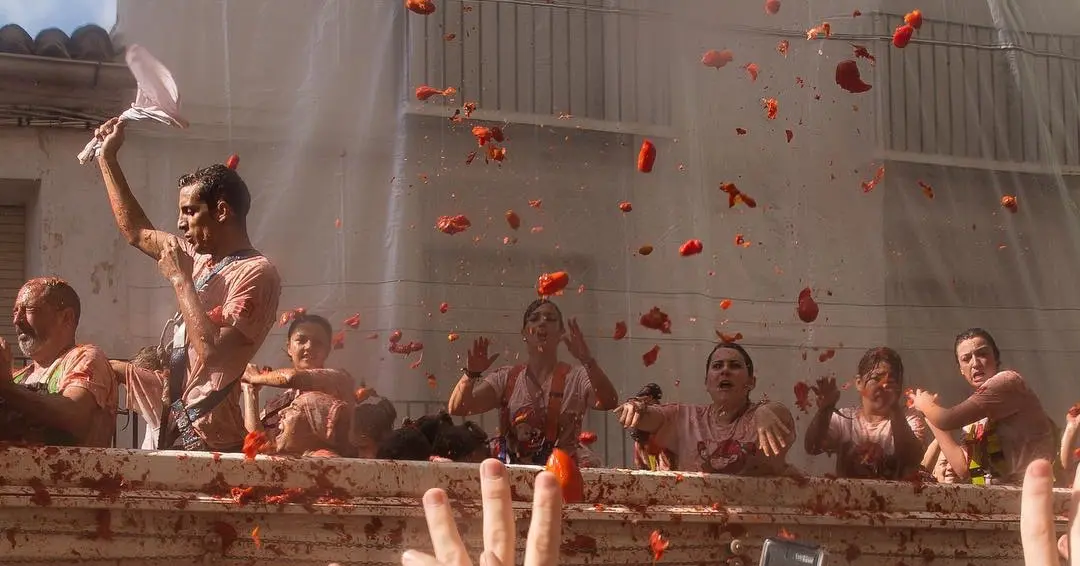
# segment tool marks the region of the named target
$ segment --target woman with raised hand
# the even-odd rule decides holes
[[[921,416],[906,406],[906,398],[903,394],[904,374],[902,359],[896,351],[886,347],[868,349],[859,361],[856,388],[860,397],[859,406],[836,409],[841,393],[833,377],[824,377],[817,381],[818,408],[806,432],[805,449],[809,455],[836,454],[836,477],[849,478],[898,480],[914,477],[919,473],[929,433]]]
[[[937,403],[937,395],[920,389],[911,395],[914,407],[925,415],[926,421],[939,444],[943,458],[959,481],[976,484],[1019,484],[1029,463],[1040,458],[1053,461],[1056,456],[1058,439],[1054,424],[1043,408],[1038,398],[1019,373],[1000,368],[1000,352],[992,336],[982,328],[972,328],[958,335],[953,346],[961,375],[975,391],[967,399],[952,407],[943,407]],[[960,444],[953,438],[951,432],[963,428],[964,438]]]
[[[674,454],[673,470],[730,474],[750,476],[776,476],[794,472],[786,462],[786,455],[796,437],[794,420],[789,410],[780,403],[763,400],[751,400],[751,393],[756,385],[753,362],[746,350],[736,343],[720,343],[708,354],[704,386],[713,402],[707,405],[675,404],[649,404],[633,398],[614,410],[624,428],[650,433],[652,442]]]
[[[480,414],[496,409],[500,410],[500,432],[493,442],[493,453],[505,463],[544,464],[554,447],[559,447],[584,463],[578,453],[580,447],[579,436],[587,409],[610,410],[618,405],[617,394],[611,381],[593,357],[578,325],[572,317],[565,324],[559,308],[548,299],[537,299],[525,310],[521,332],[527,351],[526,364],[502,366],[485,374],[499,355],[488,355],[489,340],[478,337],[469,352],[467,365],[449,400],[448,410],[451,415],[463,416]],[[569,352],[581,365],[573,366],[558,359],[559,344],[564,344]]]

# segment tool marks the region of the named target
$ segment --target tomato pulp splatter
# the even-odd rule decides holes
[[[344,320],[344,325],[352,329],[357,329],[360,324],[361,317],[360,313],[356,313]]]
[[[594,443],[599,439],[596,433],[588,431],[582,431],[579,435],[579,442],[584,445],[590,445]]]
[[[582,476],[577,464],[569,453],[559,448],[554,448],[545,465],[545,470],[555,475],[562,489],[563,498],[566,503],[577,503],[582,501],[584,497],[584,485]]]
[[[1001,198],[1001,206],[1008,210],[1012,213],[1016,213],[1018,210],[1018,205],[1017,198],[1012,195],[1006,195]]]
[[[240,157],[236,154],[231,154],[227,159],[225,164],[227,168],[234,170],[238,168]]]

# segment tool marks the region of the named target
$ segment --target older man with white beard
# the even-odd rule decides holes
[[[55,277],[30,279],[19,291],[14,305],[14,322],[20,349],[32,362],[13,375],[11,349],[0,337],[0,440],[70,446],[109,447],[114,436],[118,395],[117,381],[103,352],[93,345],[77,345],[75,338],[81,307],[78,295],[68,283]]]

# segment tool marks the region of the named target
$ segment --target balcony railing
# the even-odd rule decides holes
[[[915,155],[948,157],[951,163],[981,162],[992,165],[1054,165],[1068,172],[1080,172],[1080,110],[1075,103],[1080,81],[1080,37],[1002,30],[997,28],[927,20],[909,46],[901,51],[881,41],[878,52],[882,102],[882,147],[888,151]],[[889,37],[902,20],[901,14],[877,14],[873,31],[877,37]]]
[[[598,129],[639,130],[671,126],[671,83],[665,61],[666,44],[657,33],[647,34],[641,15],[632,10],[607,8],[604,0],[566,0],[556,5],[506,0],[468,1],[448,0],[430,17],[408,19],[407,38],[409,49],[408,76],[410,89],[425,84],[438,88],[452,86],[458,90],[458,100],[478,102],[478,118],[533,122],[553,121],[560,116],[584,120]],[[420,113],[433,111],[432,104],[417,104],[414,98],[409,110]]]

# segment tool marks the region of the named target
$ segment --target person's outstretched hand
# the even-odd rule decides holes
[[[478,560],[481,566],[513,566],[515,562],[516,530],[512,508],[509,477],[503,464],[495,459],[486,459],[480,466],[483,513],[483,537],[484,549]],[[562,500],[560,488],[554,475],[548,472],[541,472],[535,479],[533,509],[524,558],[524,566],[547,566],[557,564],[561,537],[561,520]],[[402,554],[403,566],[472,566],[473,562],[460,537],[445,491],[437,487],[427,491],[422,500],[435,556],[411,549]]]
[[[1078,506],[1080,502],[1080,467],[1073,483],[1069,512],[1069,524],[1067,533],[1059,539],[1055,538],[1052,470],[1050,462],[1046,460],[1034,460],[1027,468],[1023,484],[1020,526],[1025,562],[1025,566],[1059,566],[1059,556],[1069,559],[1071,545],[1080,545],[1080,522],[1076,520]],[[1079,560],[1067,562],[1071,564],[1080,564]]]

